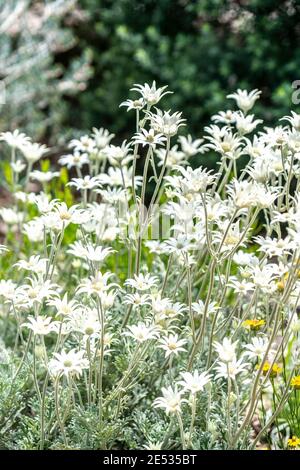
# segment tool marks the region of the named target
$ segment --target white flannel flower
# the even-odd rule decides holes
[[[207,383],[211,380],[212,376],[206,372],[201,373],[201,375],[197,370],[192,373],[188,372],[182,372],[181,375],[183,379],[183,380],[179,382],[179,386],[180,384],[186,392],[187,391],[191,393],[191,394],[195,394],[202,391]]]
[[[245,113],[247,113],[254,105],[256,100],[260,97],[261,91],[260,91],[256,89],[252,90],[249,94],[247,90],[243,90],[239,89],[236,92],[231,94],[227,95],[227,98],[230,98],[235,100],[238,107]]]
[[[29,271],[32,271],[38,274],[42,274],[46,272],[46,270],[48,259],[44,258],[40,258],[40,256],[38,255],[31,255],[28,261],[26,260],[20,260],[13,266],[18,267],[19,270],[22,269]]]
[[[6,280],[2,279],[1,281],[0,279],[0,298],[2,297],[8,300],[10,300],[14,298],[15,293],[17,286],[17,284],[11,280],[10,279]]]
[[[131,91],[136,91],[141,94],[143,99],[147,104],[151,106],[157,104],[164,95],[172,93],[171,91],[165,91],[167,87],[168,86],[159,87],[161,88],[156,88],[156,83],[157,82],[153,81],[151,87],[149,84],[145,83],[144,85],[136,84],[131,88]]]
[[[170,137],[174,136],[178,131],[179,127],[185,125],[185,119],[181,118],[182,114],[181,112],[176,112],[171,115],[171,110],[167,111],[162,111],[156,108],[156,114],[148,111],[147,115],[151,122],[151,126],[156,132],[164,135]]]
[[[246,352],[243,354],[246,356],[252,359],[252,358],[256,359],[258,358],[262,360],[267,350],[268,346],[268,340],[267,338],[259,337],[256,337],[252,338],[251,343],[245,345]]]
[[[140,98],[136,100],[131,100],[129,99],[125,101],[120,104],[120,107],[127,107],[127,112],[131,110],[140,110],[144,107],[146,103],[143,98]]]
[[[104,153],[108,159],[110,163],[114,166],[126,166],[133,158],[133,154],[132,156],[130,144],[127,144],[126,139],[122,144],[121,146],[110,145],[108,146],[104,149]]]
[[[29,143],[30,143],[31,138],[25,135],[27,134],[22,133],[17,129],[12,132],[6,131],[8,132],[2,132],[0,135],[0,141],[3,141],[7,143],[10,147],[20,149],[25,145]]]
[[[69,316],[76,313],[79,309],[79,306],[76,300],[72,299],[73,300],[68,300],[68,293],[65,293],[63,297],[61,298],[60,296],[56,296],[46,302],[48,306],[53,307],[55,308],[57,317],[58,316]]]
[[[59,177],[59,172],[54,172],[50,171],[44,172],[37,170],[35,170],[30,173],[30,178],[33,180],[35,180],[41,183],[45,183],[49,182],[53,179],[57,177]]]
[[[55,377],[59,377],[63,375],[68,378],[73,377],[79,377],[82,373],[84,369],[88,368],[88,360],[84,357],[85,353],[84,351],[77,351],[73,349],[68,352],[63,351],[60,353],[54,353],[52,358],[49,362],[48,366],[50,374]]]
[[[141,294],[137,292],[133,294],[126,294],[124,298],[123,303],[128,305],[132,305],[134,309],[147,305],[151,305],[151,299],[149,295],[147,294]]]
[[[236,345],[238,344],[238,340],[232,343],[230,339],[226,338],[224,338],[222,343],[216,342],[213,343],[221,361],[226,362],[231,362],[235,359],[236,355],[235,356]]]
[[[181,413],[182,409],[182,405],[187,400],[182,398],[182,391],[178,391],[178,390],[175,384],[174,390],[171,386],[162,388],[162,392],[163,396],[156,398],[153,404],[154,408],[160,408],[164,409],[167,415],[172,414]]]
[[[247,363],[243,363],[243,358],[239,359],[233,358],[232,361],[224,363],[220,363],[215,369],[216,373],[215,378],[225,378],[225,379],[229,378],[234,380],[238,374],[245,372],[246,372],[247,368],[250,365]]]
[[[73,167],[81,169],[83,165],[88,164],[89,162],[89,158],[87,153],[79,153],[81,152],[75,150],[73,154],[69,154],[63,155],[60,157],[58,161],[60,165],[64,166],[65,165],[69,169],[73,168]]]
[[[88,175],[87,175],[82,178],[74,178],[70,181],[72,182],[67,183],[67,186],[71,186],[75,187],[76,190],[92,190],[101,186],[101,183],[98,176],[96,177],[92,177]]]
[[[92,136],[98,150],[102,150],[109,145],[110,141],[115,137],[115,134],[110,133],[107,129],[102,128],[96,129],[98,128],[93,127],[93,131]]]
[[[41,145],[37,143],[25,142],[20,148],[25,158],[29,164],[32,164],[41,159],[49,150],[44,144]]]
[[[157,144],[158,145],[163,145],[166,140],[166,138],[162,133],[158,133],[152,128],[151,127],[149,131],[146,129],[142,128],[141,127],[140,132],[136,133],[133,139],[134,144],[141,144],[144,148],[144,146],[148,146],[152,148],[155,148]]]
[[[142,343],[149,340],[157,338],[159,334],[156,326],[154,325],[153,325],[140,322],[136,325],[132,325],[127,328],[129,331],[124,332],[123,335],[131,337],[139,343]]]
[[[158,279],[156,276],[152,276],[148,273],[144,275],[144,274],[140,273],[139,275],[134,274],[134,278],[130,279],[127,279],[124,284],[125,286],[129,286],[137,290],[142,291],[150,290],[152,287],[156,287],[157,285]]]
[[[293,111],[291,111],[291,116],[285,116],[280,120],[285,120],[289,122],[294,129],[298,132],[300,132],[300,114],[298,114]]]
[[[118,286],[114,283],[108,283],[113,273],[107,272],[103,274],[99,271],[96,275],[87,279],[84,279],[75,292],[78,294],[85,293],[89,295],[95,294],[101,297],[102,293],[107,291],[113,287]]]
[[[32,331],[34,335],[40,335],[44,336],[54,331],[56,331],[56,327],[58,323],[59,322],[53,322],[51,317],[46,317],[39,315],[36,318],[32,316],[28,316],[28,322],[26,322],[21,325],[22,327],[26,327]]]
[[[193,140],[191,135],[189,134],[187,137],[183,136],[179,136],[178,140],[181,146],[182,152],[189,158],[199,153],[203,153],[205,149],[201,148],[201,146],[204,141],[204,139],[197,139]]]
[[[69,145],[70,148],[74,148],[75,151],[85,153],[86,151],[89,155],[89,153],[93,153],[96,149],[95,140],[87,135],[83,135],[85,136],[80,137],[80,139],[72,139]]]
[[[160,343],[159,347],[165,351],[165,357],[168,357],[172,355],[178,355],[180,351],[185,353],[186,349],[182,347],[187,343],[187,340],[183,339],[179,339],[178,335],[176,334],[170,334],[170,335],[162,337],[159,342]]]
[[[260,119],[253,120],[255,116],[253,115],[246,115],[246,116],[240,111],[236,112],[234,117],[235,121],[235,125],[239,133],[239,134],[244,135],[251,133],[257,126],[258,125],[264,122]]]

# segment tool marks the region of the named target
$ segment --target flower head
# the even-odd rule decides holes
[[[210,381],[211,377],[207,372],[204,372],[200,374],[197,370],[192,373],[186,372],[181,373],[183,380],[178,383],[183,386],[184,390],[188,391],[193,394],[194,394],[203,390],[205,385]]]
[[[88,360],[84,356],[84,351],[77,351],[73,349],[68,352],[63,351],[60,353],[54,353],[52,358],[49,362],[49,370],[51,375],[56,376],[60,376],[65,375],[67,378],[72,377],[78,377],[82,374],[83,370],[88,367]]]
[[[162,388],[162,392],[163,396],[155,399],[154,403],[154,407],[159,408],[163,408],[167,415],[177,413],[181,413],[181,406],[186,400],[182,398],[182,391],[178,391],[177,387],[173,388],[170,386],[166,388]]]

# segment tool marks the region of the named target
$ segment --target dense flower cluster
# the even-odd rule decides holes
[[[253,135],[262,121],[249,113],[261,92],[240,90],[229,96],[240,109],[218,113],[200,140],[177,134],[186,123],[181,113],[156,108],[167,91],[153,82],[131,88],[138,98],[120,104],[136,115],[136,128],[132,139],[119,144],[114,135],[101,128],[70,142],[69,153],[60,157],[59,163],[73,175],[66,185],[72,200],[60,200],[55,192],[61,177],[58,171],[43,170],[36,164],[49,150],[18,131],[1,133],[0,139],[11,153],[11,175],[7,182],[14,196],[13,206],[0,208],[0,215],[6,230],[4,244],[0,245],[1,267],[0,294],[3,330],[15,335],[11,346],[19,354],[11,354],[11,383],[24,371],[33,378],[34,393],[38,400],[38,437],[36,447],[43,449],[54,445],[73,446],[75,415],[79,413],[86,426],[86,447],[102,448],[115,447],[121,438],[124,426],[130,427],[130,413],[137,413],[138,437],[128,445],[144,448],[247,448],[266,444],[274,448],[299,447],[299,427],[300,353],[298,308],[300,295],[300,116],[293,111],[276,129],[264,127]],[[214,151],[220,160],[217,173],[205,169],[205,154]],[[156,220],[168,227],[165,232],[159,224],[158,236],[153,237],[153,227]],[[40,182],[40,192],[30,192],[30,179]],[[253,436],[251,428],[256,416],[261,424]],[[142,175],[137,174],[137,159],[143,160]],[[188,163],[191,157],[199,162],[195,168]],[[97,440],[89,422],[94,418]]]

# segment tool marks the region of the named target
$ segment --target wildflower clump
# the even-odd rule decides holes
[[[132,86],[132,96],[120,104],[136,117],[132,136],[122,142],[105,128],[93,128],[90,134],[71,140],[67,152],[59,157],[58,166],[51,168],[48,158],[50,150],[19,131],[0,134],[1,151],[10,162],[10,171],[4,171],[6,188],[11,194],[11,204],[0,208],[1,223],[4,228],[0,248],[0,358],[0,419],[3,426],[3,445],[7,448],[34,449],[237,449],[271,448],[298,448],[300,439],[286,437],[297,433],[300,409],[298,401],[300,355],[298,306],[300,297],[299,259],[300,221],[299,178],[300,174],[300,152],[299,115],[294,112],[273,128],[267,127],[251,113],[261,92],[240,90],[229,96],[238,108],[218,112],[201,135],[194,138],[186,132],[189,117],[184,111],[164,110],[160,105],[169,90],[154,83]],[[206,169],[207,154],[214,154],[219,163],[216,171]],[[254,438],[251,432],[254,415],[259,417],[260,427]]]

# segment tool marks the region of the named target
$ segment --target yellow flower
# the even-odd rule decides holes
[[[279,291],[281,292],[284,291],[285,285],[284,281],[278,281],[276,285],[277,285],[278,292]]]
[[[292,387],[297,390],[300,390],[300,375],[293,377],[290,384],[291,386]]]
[[[269,377],[272,378],[276,377],[281,373],[282,369],[277,363],[274,363],[271,371]],[[270,363],[269,362],[265,362],[262,369],[263,374],[265,377],[268,373],[271,367]],[[256,368],[259,369],[261,365],[257,365]]]
[[[287,443],[289,448],[296,449],[294,448],[299,447],[300,443],[300,439],[298,437],[294,436],[291,437],[293,438],[288,439]]]
[[[243,326],[248,329],[256,331],[257,330],[261,327],[265,325],[265,320],[253,319],[248,319],[243,322]]]

